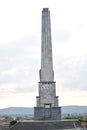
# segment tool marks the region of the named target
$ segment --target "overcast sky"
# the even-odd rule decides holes
[[[54,73],[56,84],[56,93],[59,98],[59,102],[60,106],[67,105],[87,105],[87,47],[87,0],[0,0],[0,108],[15,106],[31,107],[36,106],[36,97],[38,94],[39,71],[40,67],[41,49],[41,12],[44,7],[48,7],[50,9],[51,15],[52,39],[53,53],[53,59]]]

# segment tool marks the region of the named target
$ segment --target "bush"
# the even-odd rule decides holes
[[[87,122],[87,119],[81,118],[78,120],[81,122]]]
[[[18,122],[15,120],[14,120],[10,122],[10,125],[13,125]]]
[[[78,117],[74,116],[69,116],[65,117],[65,119],[78,119]]]

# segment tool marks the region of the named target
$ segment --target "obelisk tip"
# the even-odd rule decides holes
[[[48,10],[49,12],[49,8],[43,8],[43,11],[47,12]]]

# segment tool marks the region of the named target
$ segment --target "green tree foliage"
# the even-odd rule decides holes
[[[76,116],[69,116],[65,117],[65,119],[78,119],[78,117]]]
[[[80,118],[79,121],[82,122],[87,122],[87,119],[83,118]]]
[[[10,122],[10,125],[13,125],[17,123],[17,122],[18,121],[14,120]]]

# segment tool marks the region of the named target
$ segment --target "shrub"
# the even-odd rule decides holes
[[[82,122],[87,122],[87,119],[83,118],[80,118],[79,121]]]
[[[69,116],[65,117],[65,119],[78,119],[78,117],[74,116]]]
[[[18,122],[15,120],[14,120],[10,122],[10,125],[13,125]]]

